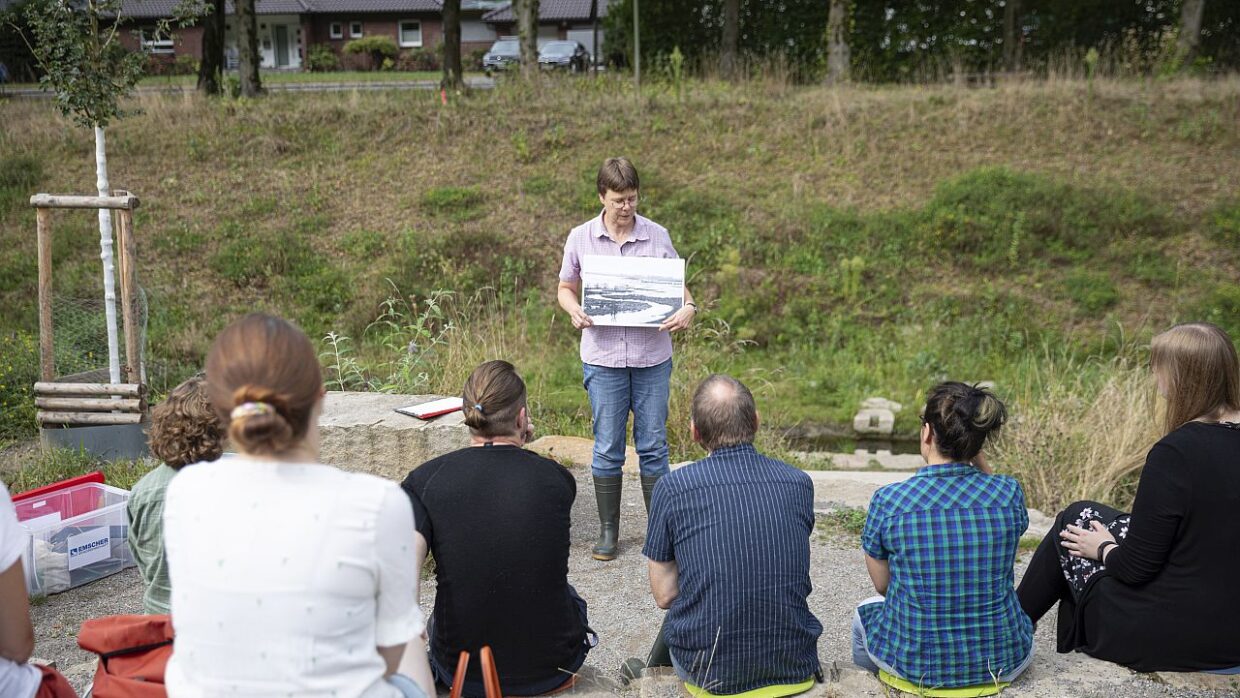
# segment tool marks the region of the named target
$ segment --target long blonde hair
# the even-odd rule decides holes
[[[1192,420],[1203,416],[1212,417],[1223,411],[1240,409],[1240,363],[1234,343],[1224,330],[1210,323],[1201,322],[1178,325],[1154,337],[1151,347],[1151,368],[1164,382],[1167,400],[1167,407],[1164,423],[1164,435]]]

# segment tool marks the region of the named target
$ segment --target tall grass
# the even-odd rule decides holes
[[[1155,392],[1149,370],[1126,355],[1105,360],[1043,355],[1040,361],[1028,361],[1025,382],[1008,392],[1012,420],[992,449],[997,468],[1021,480],[1029,505],[1051,515],[1070,502],[1084,499],[1097,500],[1124,509],[1131,505],[1139,472],[1149,449],[1158,438]]]

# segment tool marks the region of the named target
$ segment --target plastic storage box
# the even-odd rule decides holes
[[[130,492],[104,484],[91,482],[57,490],[15,502],[18,520],[29,535],[29,542],[22,558],[28,590],[31,595],[58,593],[115,573],[134,565],[127,541],[128,525],[127,504]]]

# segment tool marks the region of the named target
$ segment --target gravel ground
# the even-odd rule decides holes
[[[577,693],[652,696],[675,693],[671,679],[622,688],[615,680],[620,663],[628,657],[645,657],[664,614],[656,608],[649,594],[644,559],[639,555],[646,518],[636,477],[625,483],[620,559],[610,563],[598,563],[588,556],[598,528],[589,474],[574,468],[579,484],[574,514],[569,579],[589,604],[590,623],[600,636],[601,644],[590,653]],[[1035,659],[1029,671],[1003,694],[1015,698],[1030,696],[1088,698],[1123,696],[1132,698],[1240,696],[1234,681],[1175,674],[1143,675],[1078,654],[1062,655],[1055,653],[1053,620],[1038,628]],[[888,695],[873,678],[854,668],[849,657],[849,624],[855,603],[872,594],[858,545],[846,536],[816,534],[811,561],[814,590],[808,602],[825,628],[819,643],[820,661],[834,679],[814,693],[840,697]],[[105,579],[52,597],[32,609],[37,637],[36,656],[54,661],[78,688],[86,686],[94,672],[94,659],[76,646],[76,630],[85,618],[141,611],[141,580],[135,569]],[[424,585],[423,601],[429,611],[434,594],[434,580]]]

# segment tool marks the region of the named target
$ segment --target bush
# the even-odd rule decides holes
[[[435,71],[441,69],[440,55],[438,51],[426,48],[416,48],[403,53],[397,61],[396,68],[401,71],[411,72],[416,71]]]
[[[484,201],[484,196],[478,187],[437,187],[427,190],[421,197],[421,207],[431,213],[445,216],[460,221],[470,220],[480,217],[483,213],[482,205]]]
[[[370,57],[370,70],[378,70],[383,66],[385,59],[395,59],[399,53],[395,40],[388,36],[370,36],[350,41],[343,47],[346,53],[358,55],[366,55]]]
[[[1240,249],[1240,199],[1235,199],[1217,206],[1210,214],[1207,228],[1214,239],[1225,247],[1232,250]]]
[[[198,73],[200,62],[193,55],[177,55],[170,69],[172,74],[177,75],[193,75]]]
[[[1065,280],[1065,288],[1068,296],[1080,307],[1088,313],[1096,313],[1113,307],[1119,300],[1119,294],[1108,274],[1096,271],[1081,270],[1071,273]]]
[[[315,44],[310,47],[307,54],[306,65],[307,70],[314,72],[329,72],[339,70],[341,66],[340,59],[334,50],[329,46],[325,44]]]
[[[467,71],[479,71],[483,70],[483,59],[488,50],[484,48],[479,48],[471,51],[463,57],[463,69]]]
[[[941,184],[926,208],[919,238],[927,253],[954,253],[962,261],[982,266],[1005,262],[1014,269],[1037,255],[1069,262],[1080,262],[1101,251],[1113,242],[1163,234],[1169,227],[1168,218],[1144,199],[1130,192],[1085,189],[1037,174],[1013,172],[1004,168],[981,168]]]

